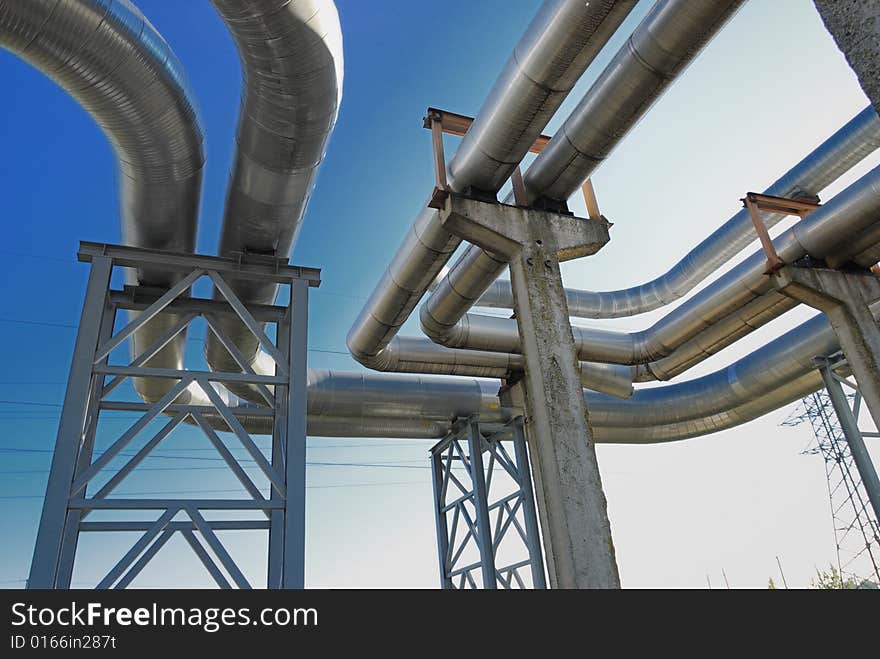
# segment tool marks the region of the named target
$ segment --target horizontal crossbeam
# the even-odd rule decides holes
[[[284,502],[280,500],[257,501],[248,499],[94,499],[74,498],[69,501],[69,508],[88,510],[92,509],[115,510],[152,510],[187,507],[205,510],[257,510],[284,509]]]
[[[91,262],[95,257],[102,256],[110,257],[116,266],[137,268],[148,267],[187,272],[195,268],[208,269],[228,274],[233,279],[244,279],[276,282],[280,284],[289,283],[294,280],[307,280],[310,287],[317,287],[321,284],[320,269],[289,265],[287,259],[255,254],[241,254],[234,257],[223,257],[199,255],[82,241],[77,255],[80,262]]]
[[[282,376],[275,376],[239,373],[208,371],[186,371],[186,373],[194,378],[216,382],[226,382],[264,384],[270,385],[287,383],[287,378]],[[94,373],[117,376],[161,378],[168,379],[180,379],[182,374],[181,370],[144,367],[118,366],[98,366],[94,368]]]
[[[215,315],[236,315],[235,311],[224,301],[199,298],[178,298],[170,303],[163,309],[162,313],[195,313],[199,314],[208,313]],[[161,296],[151,288],[126,286],[124,291],[114,290],[109,293],[110,304],[119,309],[141,311],[145,310]],[[281,322],[286,312],[286,307],[270,305],[263,305],[249,304],[248,308],[255,319],[261,322]]]
[[[103,410],[122,411],[146,411],[150,409],[151,405],[146,403],[142,403],[122,401],[102,401],[99,408]],[[179,412],[190,413],[216,414],[216,408],[209,406],[174,404],[167,407],[165,411],[168,413],[175,413]],[[238,406],[232,409],[234,414],[244,416],[259,416],[272,417],[276,413],[272,409],[260,406]]]
[[[93,521],[91,522],[81,522],[78,529],[82,532],[125,532],[146,531],[152,526],[154,522],[146,521]],[[269,530],[269,520],[213,520],[207,522],[212,529],[220,531],[231,530]],[[192,521],[170,522],[166,528],[177,531],[186,530],[198,530]]]

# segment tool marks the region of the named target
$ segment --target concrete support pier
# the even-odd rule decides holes
[[[451,194],[439,214],[446,229],[493,253],[501,253],[509,259],[516,311],[526,370],[521,383],[525,395],[526,431],[551,586],[555,588],[618,588],[620,584],[607,509],[586,409],[559,266],[561,261],[592,254],[608,242],[608,224],[601,220],[586,220],[566,215],[478,201]]]

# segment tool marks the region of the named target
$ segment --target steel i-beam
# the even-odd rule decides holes
[[[615,588],[620,586],[606,505],[578,370],[574,343],[560,272],[560,262],[595,253],[609,241],[607,221],[586,220],[562,214],[479,201],[450,193],[440,210],[440,218],[447,230],[491,252],[505,255],[509,260],[515,307],[525,364],[524,384],[527,415],[526,427],[551,586],[555,588]]]

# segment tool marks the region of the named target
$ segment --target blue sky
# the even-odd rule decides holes
[[[593,177],[603,212],[615,223],[611,244],[595,257],[565,265],[566,285],[593,289],[620,288],[657,276],[737,210],[743,191],[763,189],[868,103],[823,26],[810,0],[751,0]],[[441,9],[422,2],[338,0],[345,50],[345,78],[342,109],[292,261],[323,268],[323,286],[312,295],[310,367],[361,371],[345,351],[345,335],[432,186],[430,138],[420,125],[425,108],[433,105],[473,115],[540,3],[534,0],[449,0]],[[90,117],[52,81],[5,51],[0,51],[0,76],[7,91],[0,107],[0,193],[4,199],[3,308],[0,318],[0,401],[0,420],[0,559],[0,586],[18,587],[27,573],[57,420],[88,268],[75,260],[77,241],[119,242],[115,160],[110,146]],[[798,454],[811,440],[807,429],[778,428],[786,409],[744,427],[669,446],[600,446],[599,453],[624,586],[704,586],[707,574],[717,586],[723,567],[733,586],[762,586],[777,570],[774,556],[780,556],[790,583],[807,585],[815,566],[833,561],[833,540],[821,459]],[[314,586],[435,586],[437,578],[425,441],[315,439],[310,441],[307,584]],[[137,4],[169,42],[182,63],[197,98],[206,135],[207,163],[198,240],[199,252],[215,253],[241,91],[238,57],[228,33],[207,0],[140,0]],[[126,485],[129,492],[224,488],[232,482],[207,462],[176,458],[169,452]],[[204,576],[185,549],[170,544],[137,581],[137,585],[203,584]],[[811,314],[796,311],[685,375],[686,379],[716,369]],[[650,4],[642,1],[548,127],[552,134]],[[230,547],[259,581],[264,560],[251,538],[229,536]],[[108,557],[126,547],[88,537],[81,546],[83,556]],[[602,325],[639,330],[657,317],[649,314]],[[77,584],[100,578],[95,560],[77,566]],[[822,196],[826,197],[879,161],[874,156]],[[186,435],[181,447],[196,447],[197,436]],[[779,39],[779,24],[797,38]],[[574,199],[572,209],[583,214],[582,201]],[[383,466],[336,466],[342,462]]]

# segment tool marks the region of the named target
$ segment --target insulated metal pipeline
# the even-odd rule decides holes
[[[570,316],[588,318],[615,318],[649,312],[678,300],[716,271],[723,264],[755,240],[754,228],[748,212],[742,209],[693,249],[667,272],[652,280],[631,288],[612,291],[596,292],[566,288],[566,297]],[[821,145],[765,190],[766,195],[796,198],[818,196],[823,189],[880,147],[880,120],[872,107],[868,106]],[[475,306],[513,308],[512,289],[509,280],[498,280],[476,301]],[[762,213],[765,226],[771,228],[785,217],[777,214]],[[865,236],[865,248],[880,242],[879,237]]]
[[[635,4],[634,0],[615,1],[611,0],[547,0],[531,23],[486,99],[473,124],[447,167],[450,187],[457,192],[477,191],[494,196],[513,171],[586,68],[618,27]],[[371,367],[380,360],[379,354],[390,342],[461,241],[441,226],[437,211],[425,206],[416,219],[350,331],[347,341],[350,352],[362,364]]]
[[[372,368],[379,371],[499,378],[506,378],[511,372],[524,370],[524,361],[520,354],[449,348],[435,344],[427,338],[417,337],[395,336],[372,363]],[[628,366],[581,361],[578,365],[582,387],[623,398],[630,396],[633,391],[633,372]]]
[[[600,394],[586,393],[591,423],[605,427],[639,428],[688,422],[705,423],[715,415],[728,411],[757,399],[768,398],[774,401],[783,401],[767,409],[774,409],[788,400],[791,383],[816,370],[814,357],[830,355],[839,350],[837,338],[825,317],[821,313],[727,367],[705,376],[684,382],[649,388],[640,388],[622,406],[618,399]]]
[[[740,7],[745,0],[728,0],[712,2],[695,2],[691,0],[660,0],[653,7],[582,99],[576,108],[524,175],[527,198],[539,204],[547,202],[553,207],[564,207],[566,202],[708,42]],[[427,335],[440,343],[446,343],[446,334],[506,268],[505,260],[471,245],[452,267],[449,273],[427,300],[420,313],[421,326]]]
[[[195,243],[204,160],[203,137],[193,98],[180,64],[168,45],[139,10],[127,0],[30,0],[0,3],[0,45],[26,60],[60,85],[90,114],[111,142],[118,160],[121,232],[123,241],[132,246],[192,253]],[[132,352],[139,354],[179,320],[170,314],[152,320],[133,335]],[[185,331],[174,339],[145,364],[150,367],[182,369]],[[179,278],[173,273],[153,268],[130,274],[129,282],[167,288]],[[136,378],[133,383],[142,399],[157,401],[176,381]]]
[[[243,77],[243,96],[237,132],[235,157],[229,183],[219,249],[222,257],[243,251],[285,258],[290,255],[302,223],[305,210],[337,116],[342,93],[343,71],[342,39],[337,10],[332,0],[211,0],[233,36],[241,58]],[[218,324],[259,373],[274,373],[274,362],[260,358],[259,342],[239,319],[218,320]],[[279,291],[275,284],[239,281],[230,282],[231,289],[246,303],[271,304]],[[238,365],[213,333],[209,333],[205,346],[207,360],[214,370],[239,370]],[[246,398],[261,399],[248,387],[233,387],[229,387]]]
[[[668,356],[685,343],[709,329],[722,335],[715,343],[718,350],[792,306],[773,290],[771,282],[765,274],[767,256],[759,250],[682,304],[648,329],[632,333],[580,327],[572,327],[579,359],[620,364],[643,364]],[[807,255],[817,259],[835,258],[845,262],[852,257],[854,240],[864,232],[874,230],[880,222],[880,167],[876,167],[774,240],[773,245],[784,262],[792,263]],[[450,337],[452,346],[488,351],[520,352],[520,340],[516,320],[467,314]],[[749,314],[741,312],[749,304]]]
[[[840,351],[836,337],[824,315],[818,315],[725,368],[692,381],[639,390],[627,401],[588,391],[585,396],[596,441],[615,443],[650,443],[672,441],[711,433],[744,423],[794,401],[822,387],[813,359]],[[311,436],[429,438],[443,437],[455,418],[479,413],[482,423],[503,423],[519,412],[500,406],[497,382],[451,377],[423,377],[399,374],[345,373],[310,370],[308,392],[308,432]],[[270,418],[244,414],[239,417],[250,432],[271,433]],[[880,304],[872,307],[876,318],[880,313]]]
[[[482,422],[489,424],[504,423],[512,417],[509,409],[501,407],[498,396],[499,382],[464,378],[344,372],[309,370],[307,387],[307,434],[314,436],[408,438],[430,438],[444,436],[454,418],[479,414]],[[248,432],[256,434],[272,434],[274,423],[271,416],[248,414],[257,404],[231,401],[231,408]],[[228,430],[226,423],[216,412],[208,412],[203,415],[218,430]]]
[[[819,373],[814,371],[794,381],[788,382],[786,387],[770,396],[757,398],[737,407],[700,419],[650,427],[625,428],[617,427],[595,427],[594,440],[601,443],[630,444],[663,443],[704,436],[741,425],[798,400],[822,388],[823,384]]]
[[[822,388],[823,382],[812,359],[832,355],[840,349],[833,331],[824,316],[819,315],[728,367],[701,378],[682,383],[638,391],[623,409],[616,399],[587,393],[591,419],[597,429],[597,441],[616,443],[654,443],[680,440],[705,435],[740,425],[793,402]],[[876,319],[879,310],[875,304],[873,310]]]

